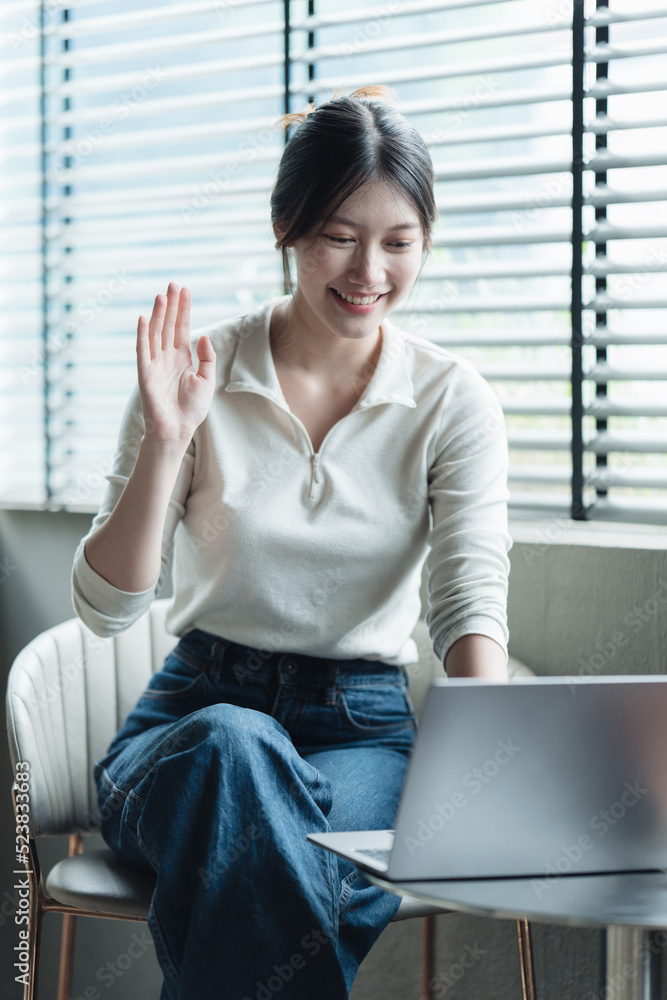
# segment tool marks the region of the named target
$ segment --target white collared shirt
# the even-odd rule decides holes
[[[471,364],[426,340],[403,332],[387,319],[382,324],[381,352],[376,370],[354,408],[330,429],[316,454],[304,424],[290,410],[281,390],[270,348],[269,327],[272,310],[289,296],[278,296],[246,315],[192,332],[194,365],[197,339],[206,332],[216,353],[216,389],[207,417],[197,429],[182,462],[169,505],[163,537],[161,574],[155,587],[137,594],[120,591],[93,570],[84,556],[85,540],[109,517],[133,469],[144,428],[138,385],[125,410],[113,467],[100,508],[75,554],[71,594],[77,615],[96,635],[107,636],[122,632],[146,611],[163,586],[173,548],[173,596],[166,620],[168,632],[180,636],[195,628],[259,649],[345,659],[360,657],[404,665],[418,660],[412,632],[421,612],[420,581],[426,559],[429,607],[426,618],[436,654],[443,660],[449,647],[464,634],[480,633],[507,647],[506,601],[511,541],[507,528],[507,447],[504,420],[495,394]]]

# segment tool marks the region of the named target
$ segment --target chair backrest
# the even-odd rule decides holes
[[[20,760],[29,763],[31,836],[94,832],[100,827],[93,773],[94,762],[100,759],[148,682],[151,672],[160,668],[177,639],[165,631],[164,620],[169,600],[154,601],[148,613],[124,632],[106,639],[95,635],[77,617],[53,627],[33,639],[16,658],[9,674],[6,702],[9,745],[13,767]]]
[[[148,682],[151,673],[159,669],[178,639],[165,631],[165,616],[169,600],[155,600],[146,614],[125,631],[109,639],[96,636],[76,617],[42,632],[18,655],[10,671],[7,692],[7,720],[10,752],[13,767],[19,759],[30,764],[31,836],[94,832],[99,829],[99,814],[93,775],[94,762],[101,758]],[[419,662],[408,666],[411,698],[419,715],[427,686],[434,676],[445,674],[435,654],[423,619],[413,633],[419,652]]]

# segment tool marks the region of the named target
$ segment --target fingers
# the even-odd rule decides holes
[[[154,360],[160,352],[172,346],[178,348],[184,346],[190,347],[190,328],[191,294],[188,288],[180,289],[176,282],[170,282],[166,294],[158,294],[155,299],[153,308],[149,322],[140,315],[137,332],[137,355],[143,361]]]
[[[178,307],[175,322],[175,328],[174,345],[177,350],[184,347],[190,350],[190,332],[191,310],[191,294],[189,289],[184,286],[180,291],[178,299]]]
[[[179,306],[180,290],[178,285],[174,282],[170,282],[167,292],[167,305],[162,328],[161,345],[164,350],[174,345],[174,329]]]
[[[211,343],[210,338],[206,335],[202,335],[197,341],[196,349],[199,363],[198,368],[197,375],[207,381],[215,377],[215,368],[216,356]]]
[[[137,362],[139,370],[144,369],[151,359],[151,354],[149,342],[149,325],[148,321],[143,315],[138,318],[137,333],[136,349],[137,357]]]
[[[150,319],[148,325],[147,335],[150,359],[154,359],[161,348],[162,340],[162,331],[163,321],[166,310],[167,300],[164,295],[157,295],[154,304]]]

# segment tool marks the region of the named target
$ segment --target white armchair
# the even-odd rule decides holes
[[[146,685],[152,672],[159,670],[177,639],[165,631],[166,600],[158,600],[131,628],[113,638],[101,639],[75,618],[47,630],[32,640],[16,659],[9,674],[7,694],[7,725],[12,766],[21,760],[29,764],[29,844],[25,859],[30,881],[29,906],[29,969],[23,1000],[37,999],[41,924],[44,913],[57,912],[64,914],[57,1000],[66,1000],[71,991],[75,918],[80,915],[146,921],[154,885],[152,877],[124,868],[108,847],[83,853],[84,836],[99,831],[99,816],[93,770]],[[409,667],[411,697],[418,714],[429,682],[444,670],[434,655],[425,622],[421,621],[414,632],[420,654],[419,662]],[[433,977],[433,915],[442,911],[416,901],[403,900],[394,920],[424,916],[424,997],[429,997],[428,983]],[[56,863],[44,881],[41,876],[36,842],[40,836],[70,835],[69,856]],[[24,814],[24,799],[14,786],[14,803],[17,817]],[[521,933],[519,939],[523,976],[529,966],[530,950],[522,949]],[[513,663],[512,673],[523,669]]]

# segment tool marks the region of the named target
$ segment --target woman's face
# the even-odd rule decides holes
[[[410,291],[418,274],[422,259],[423,237],[418,213],[407,197],[388,184],[376,181],[366,183],[355,191],[341,206],[319,237],[297,240],[294,245],[298,285],[292,298],[298,314],[309,330],[328,337],[332,333],[346,339],[360,339],[377,332],[382,321]],[[345,301],[343,297],[364,300],[361,304]]]

